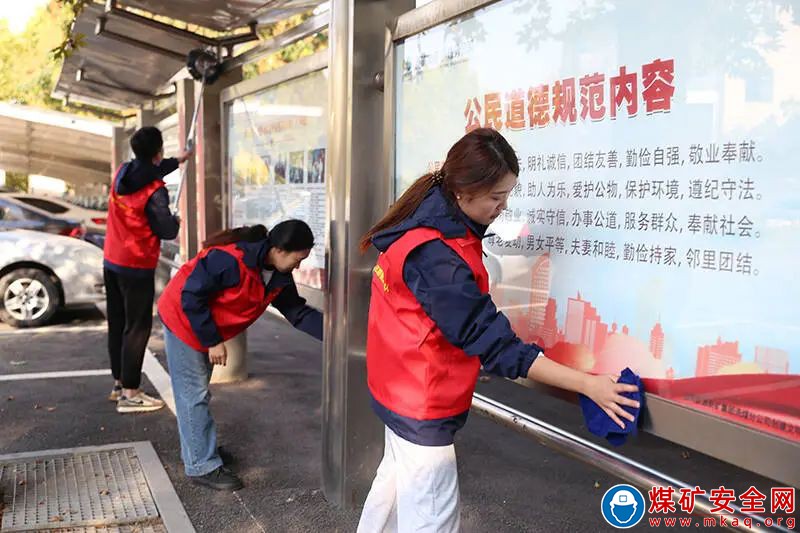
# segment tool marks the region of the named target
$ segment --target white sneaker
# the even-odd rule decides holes
[[[159,410],[165,406],[164,401],[150,396],[140,391],[137,395],[131,398],[121,397],[117,403],[117,412],[121,413],[142,412],[147,412]]]

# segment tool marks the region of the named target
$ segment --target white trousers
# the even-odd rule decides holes
[[[460,509],[457,466],[454,445],[442,446],[423,446],[404,440],[386,427],[385,432],[385,447],[384,454],[362,512],[357,533],[409,533],[413,532],[440,533],[455,533],[459,531],[460,521]]]

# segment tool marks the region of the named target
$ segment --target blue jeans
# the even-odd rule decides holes
[[[217,450],[217,430],[209,409],[209,403],[211,396],[208,386],[213,366],[209,361],[207,353],[200,352],[187,345],[165,327],[164,330],[167,358],[175,403],[181,448],[181,454],[187,476],[200,476],[210,473],[223,464]]]

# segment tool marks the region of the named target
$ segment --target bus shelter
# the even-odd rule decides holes
[[[202,95],[197,154],[187,171],[180,250],[187,258],[209,232],[239,224],[303,217],[322,238],[297,280],[305,297],[325,311],[322,483],[328,499],[346,506],[362,502],[382,452],[383,430],[370,412],[365,375],[366,320],[374,254],[360,255],[357,240],[416,177],[440,165],[451,143],[475,127],[493,127],[505,135],[520,154],[520,181],[486,248],[493,297],[524,340],[542,345],[548,357],[588,372],[614,372],[628,366],[644,377],[648,394],[644,430],[789,485],[800,485],[800,350],[795,302],[800,298],[793,259],[800,237],[800,191],[796,181],[799,84],[792,60],[800,51],[798,11],[777,0],[762,3],[756,16],[744,16],[735,4],[705,3],[706,17],[684,20],[697,6],[687,1],[654,6],[623,0],[588,6],[578,2],[518,0],[438,0],[418,6],[408,0],[333,0],[328,9],[314,3],[209,2],[183,10],[180,2],[134,1],[129,5],[217,30],[216,36],[188,35],[114,5],[93,5],[80,16],[75,28],[95,26],[90,39],[66,63],[56,92],[75,99],[136,108],[138,125],[159,123],[172,128],[175,147],[183,144],[198,86],[182,72],[178,56],[199,43],[217,51],[227,66],[223,77]],[[589,447],[578,436],[561,434],[509,406],[476,395],[472,409],[642,486],[668,479],[668,474],[649,471],[608,450]],[[244,76],[243,65],[323,29],[328,33],[329,49],[259,76]],[[253,40],[259,24],[316,7],[315,14],[297,27],[239,54],[241,44]],[[112,148],[119,155],[123,131]]]

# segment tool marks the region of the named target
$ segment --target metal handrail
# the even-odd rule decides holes
[[[673,500],[679,504],[680,488],[693,489],[694,487],[651,468],[515,409],[485,396],[473,393],[472,410],[493,420],[534,438],[547,447],[600,469],[612,475],[622,479],[643,490],[649,490],[654,487],[673,487]],[[757,523],[758,518],[744,514],[739,507],[730,505],[734,510],[733,514],[725,515],[725,518],[738,518],[740,526],[734,527],[727,523],[726,529],[736,531],[754,531],[743,524],[746,517]],[[721,516],[711,512],[711,503],[705,498],[697,496],[695,500],[694,514],[705,517],[719,518]],[[789,529],[775,525],[768,530],[789,533]]]
[[[159,259],[160,262],[173,269],[177,270],[181,268],[182,264],[180,264],[163,256],[160,256]]]

